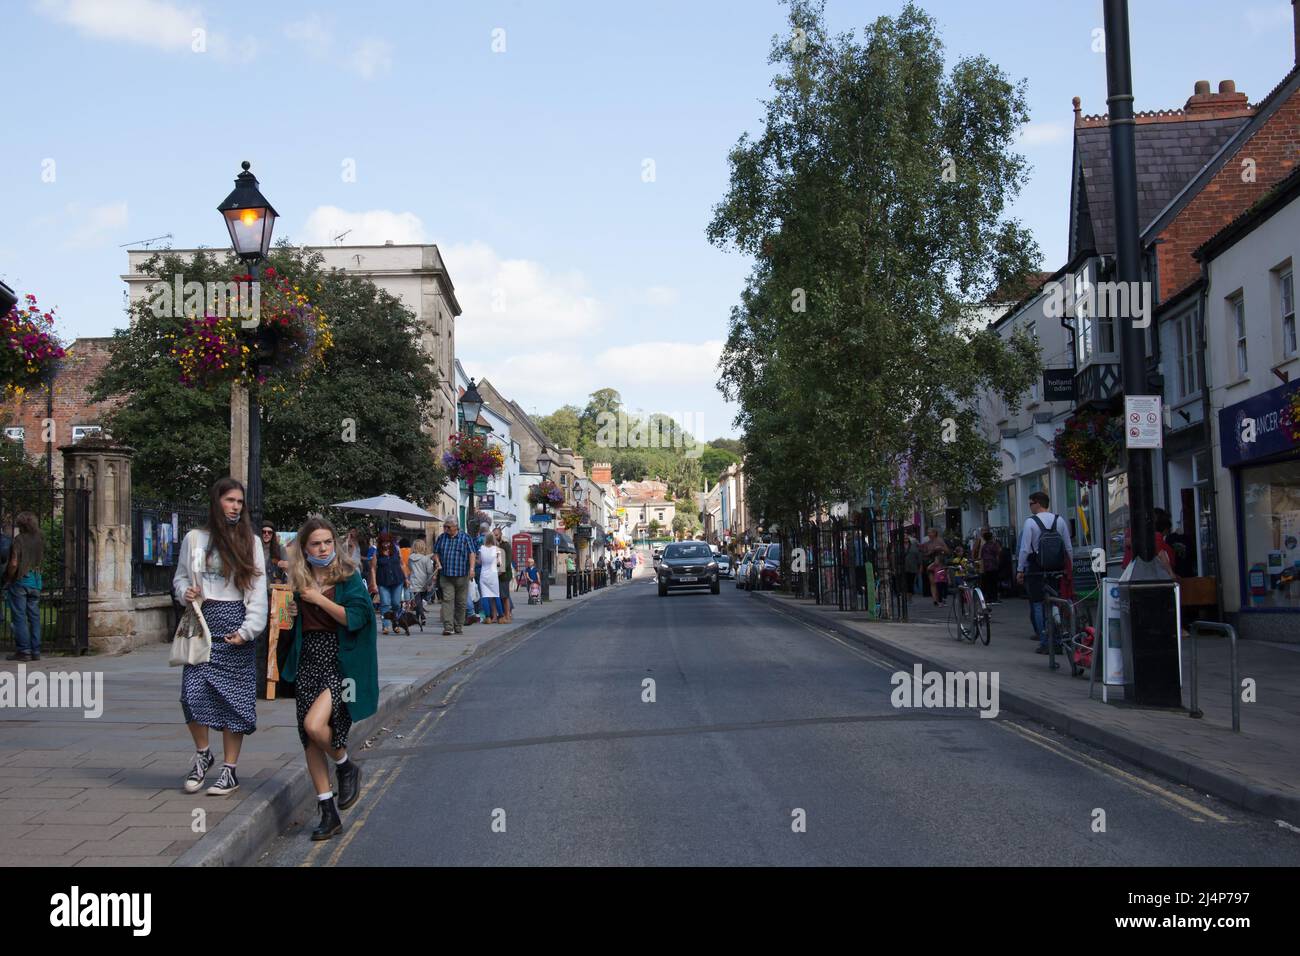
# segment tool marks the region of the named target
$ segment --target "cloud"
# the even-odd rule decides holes
[[[391,71],[392,63],[392,46],[385,41],[375,38],[366,38],[361,41],[349,59],[349,66],[365,79],[372,79],[380,73],[387,73]]]
[[[86,36],[108,40],[129,42],[169,52],[203,52],[193,46],[201,39],[205,49],[222,58],[251,59],[257,52],[257,42],[249,36],[236,42],[221,33],[209,31],[205,15],[197,4],[182,6],[162,0],[38,0],[36,10],[43,15],[73,27]]]
[[[390,240],[396,244],[424,243],[428,241],[422,221],[413,213],[378,209],[359,212],[350,212],[334,206],[319,206],[310,213],[303,227],[305,243],[313,245],[332,245],[335,237],[345,232],[349,232],[344,241],[348,244],[370,244],[381,245]],[[453,275],[453,282],[459,281]]]
[[[58,213],[38,219],[36,225],[53,229],[59,232],[63,238],[60,246],[65,249],[89,248],[103,245],[110,237],[110,233],[125,226],[128,221],[128,205],[126,201],[119,201],[97,206],[86,207],[79,203],[69,203]]]
[[[317,13],[302,20],[289,22],[284,27],[284,33],[287,38],[305,48],[316,56],[324,56],[333,45],[332,31]]]
[[[1039,146],[1064,141],[1067,137],[1067,130],[1065,124],[1058,122],[1030,122],[1019,131],[1019,141],[1026,146]]]
[[[474,336],[497,342],[529,339],[550,341],[578,336],[598,329],[610,321],[608,308],[591,293],[585,276],[579,271],[553,272],[534,260],[503,258],[484,242],[448,245],[442,252],[464,313],[463,319]]]
[[[644,290],[643,297],[645,303],[650,306],[657,307],[669,307],[677,304],[679,300],[678,290],[664,286],[651,286]]]
[[[692,386],[703,382],[712,384],[717,378],[717,366],[724,344],[722,340],[709,340],[699,343],[653,341],[608,348],[597,354],[592,363],[602,379],[624,383],[628,385],[644,384],[660,386]]]

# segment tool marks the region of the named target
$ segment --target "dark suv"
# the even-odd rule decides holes
[[[701,541],[670,542],[665,547],[657,568],[659,597],[667,596],[669,589],[708,587],[713,594],[720,594],[718,567],[709,544]]]

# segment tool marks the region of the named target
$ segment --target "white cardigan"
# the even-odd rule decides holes
[[[257,572],[247,588],[241,591],[223,572],[220,556],[210,545],[210,534],[204,529],[192,529],[184,537],[179,554],[173,584],[173,593],[178,603],[186,606],[185,591],[192,586],[199,586],[204,599],[223,601],[242,601],[245,607],[245,618],[237,633],[248,642],[254,641],[266,626],[268,617],[268,597],[263,550],[259,541],[253,540],[253,550]],[[203,556],[203,571],[196,575],[195,550],[201,548]],[[201,582],[195,585],[196,576],[201,578]],[[214,639],[224,636],[213,634]]]

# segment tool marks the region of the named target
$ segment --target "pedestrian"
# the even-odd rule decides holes
[[[272,523],[268,521],[263,521],[261,527],[261,545],[268,584],[283,583],[287,582],[287,571],[289,563],[280,544]]]
[[[409,582],[414,608],[421,629],[426,622],[425,602],[431,598],[435,576],[434,563],[430,556],[427,542],[422,537],[415,540],[412,546],[409,562],[410,568]]]
[[[909,604],[916,588],[917,577],[921,572],[923,559],[918,543],[914,537],[907,535],[906,540],[906,549],[903,556],[904,588]]]
[[[15,534],[9,541],[0,579],[3,583],[6,600],[9,608],[16,650],[6,658],[11,661],[33,661],[41,659],[41,626],[39,605],[43,582],[44,542],[39,523],[32,512],[20,512],[15,520]]]
[[[449,518],[444,521],[444,532],[436,539],[433,549],[433,558],[443,593],[441,615],[444,636],[463,633],[470,577],[474,576],[478,557],[471,537],[460,530],[456,518]]]
[[[1038,641],[1037,653],[1044,654],[1048,653],[1044,613],[1044,590],[1047,585],[1059,584],[1060,578],[1071,558],[1069,532],[1066,522],[1050,510],[1050,499],[1046,492],[1036,491],[1029,496],[1030,517],[1026,519],[1021,534],[1017,565],[1017,581],[1025,586],[1029,602],[1031,622]]]
[[[505,536],[503,533],[500,548],[500,563],[497,570],[498,590],[504,616],[501,623],[511,623],[513,615],[513,603],[510,596],[509,587],[513,571],[511,549]]]
[[[1172,526],[1170,516],[1167,510],[1157,507],[1152,512],[1155,535],[1155,558],[1165,569],[1169,575],[1177,580],[1175,570],[1177,555],[1167,538]],[[1125,547],[1122,568],[1126,568],[1132,561],[1134,554],[1132,547],[1132,531],[1131,526],[1125,529],[1124,537]]]
[[[265,626],[268,612],[265,562],[245,507],[244,484],[228,476],[217,481],[210,490],[207,525],[188,531],[182,543],[173,582],[173,595],[183,605],[197,604],[212,638],[209,662],[183,666],[180,704],[197,750],[183,788],[188,794],[198,791],[215,760],[209,748],[209,729],[223,731],[223,765],[216,782],[205,791],[210,795],[226,795],[238,789],[237,764],[244,736],[256,731],[257,662],[255,639]],[[202,572],[197,581],[191,574],[197,552],[201,552]]]
[[[358,532],[355,527],[350,527],[347,532],[346,543],[344,549],[344,554],[354,567],[361,568],[361,551],[359,543]]]
[[[540,574],[535,564],[535,560],[530,557],[527,562],[527,567],[524,573],[528,582],[528,604],[541,604]]]
[[[936,594],[933,576],[931,571],[936,557],[940,558],[940,563],[951,551],[948,545],[940,536],[937,528],[930,528],[927,532],[927,540],[919,546],[925,571],[925,584],[935,606],[939,606],[940,600]]]
[[[941,607],[946,605],[948,578],[948,572],[941,553],[935,553],[928,568],[934,604]]]
[[[323,517],[310,518],[298,531],[295,558],[289,573],[294,593],[288,609],[293,618],[291,646],[285,675],[296,683],[296,710],[298,734],[304,750],[308,772],[318,797],[320,820],[310,837],[314,841],[326,840],[341,831],[340,810],[348,810],[360,796],[362,772],[349,757],[347,741],[352,724],[375,713],[379,694],[377,648],[373,609],[367,586],[357,568],[342,552],[333,526]],[[337,801],[331,788],[328,763],[333,762],[337,779]]]
[[[374,579],[377,585],[380,599],[380,614],[382,621],[382,634],[388,635],[390,614],[394,624],[393,630],[394,636],[398,632],[397,619],[400,614],[403,592],[409,583],[409,577],[404,571],[400,553],[390,533],[386,531],[379,536],[377,555],[374,560]]]
[[[1001,546],[994,538],[990,530],[985,530],[982,535],[982,542],[979,553],[979,557],[981,572],[981,585],[986,601],[990,605],[998,604],[998,591],[999,569]]]
[[[368,589],[368,593],[375,597],[378,593],[374,564],[377,553],[377,549],[373,542],[372,537],[368,529],[363,528],[358,533],[357,538],[359,558],[359,568]]]
[[[409,557],[411,550],[411,542],[409,538],[404,537],[397,541],[404,573],[409,578],[410,574]]]
[[[479,578],[481,611],[488,624],[496,624],[505,616],[500,597],[498,575],[500,559],[500,550],[496,545],[495,533],[489,532],[484,537],[484,543],[478,550],[480,574]]]

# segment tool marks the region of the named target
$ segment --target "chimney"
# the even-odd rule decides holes
[[[597,483],[607,485],[612,484],[612,464],[609,462],[593,462],[590,471],[591,479]]]
[[[1211,93],[1209,81],[1199,80],[1195,82],[1193,95],[1187,100],[1184,108],[1185,112],[1211,116],[1219,116],[1223,117],[1248,115],[1250,111],[1247,95],[1237,91],[1233,80],[1224,80],[1220,81],[1217,93]]]

